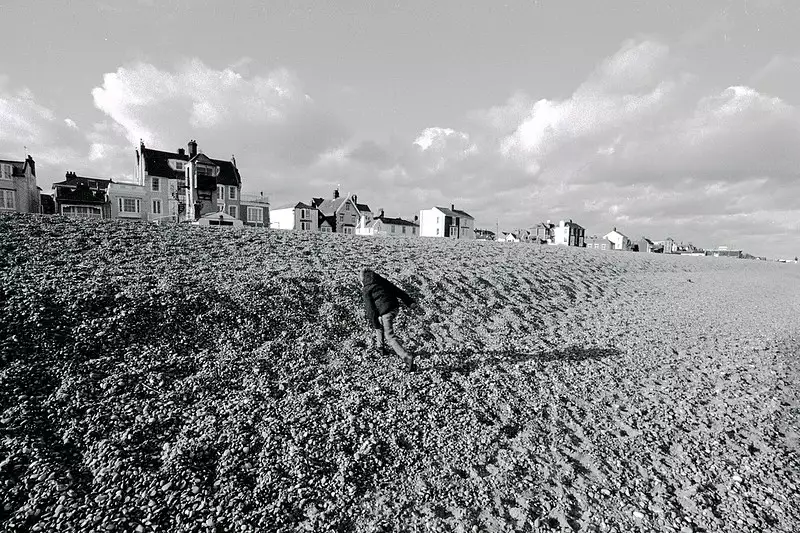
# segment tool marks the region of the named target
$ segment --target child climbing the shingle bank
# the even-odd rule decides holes
[[[398,341],[394,333],[394,321],[399,310],[399,304],[398,299],[410,308],[414,308],[418,305],[407,293],[369,268],[365,268],[361,272],[362,294],[368,320],[375,330],[377,342],[381,355],[386,355],[386,347],[387,343],[403,361],[406,370],[413,371],[414,367],[414,357],[408,353]]]

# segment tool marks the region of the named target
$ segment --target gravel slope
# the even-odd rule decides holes
[[[798,347],[800,343],[800,269],[797,265],[478,242],[413,241],[280,232],[155,226],[107,221],[69,221],[56,217],[0,216],[0,529],[7,531],[549,531],[799,531],[798,494]],[[401,314],[397,328],[406,344],[421,355],[419,372],[404,374],[397,359],[376,357],[360,304],[357,269],[369,264],[407,288],[423,305],[420,314]]]

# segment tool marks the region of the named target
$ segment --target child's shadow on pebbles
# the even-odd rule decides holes
[[[496,367],[500,368],[510,365],[517,365],[530,362],[541,364],[560,362],[574,363],[589,360],[599,360],[620,355],[621,351],[611,348],[592,348],[570,347],[565,349],[530,353],[500,350],[484,351],[473,353],[447,352],[434,354],[424,353],[418,354],[422,360],[433,358],[434,362],[429,368],[442,373],[446,377],[454,373],[468,375],[477,370],[484,367]],[[441,362],[443,358],[446,362]]]

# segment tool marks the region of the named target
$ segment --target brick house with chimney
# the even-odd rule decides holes
[[[190,140],[186,149],[180,147],[175,153],[147,148],[142,141],[136,153],[136,167],[135,184],[142,195],[144,212],[139,213],[141,218],[153,221],[196,221],[205,215],[222,212],[249,225],[269,227],[269,198],[262,195],[241,194],[242,180],[233,155],[230,161],[213,159],[200,152],[196,140]],[[133,194],[133,187],[127,192]]]
[[[107,179],[79,176],[74,172],[67,171],[65,175],[65,180],[53,184],[55,213],[61,215],[82,218],[111,218],[111,207],[109,203],[108,188],[114,181]],[[130,205],[126,202],[126,206],[132,210],[139,205],[133,199]]]
[[[35,162],[29,154],[24,161],[20,161],[0,159],[0,212],[41,213],[40,189],[37,187]]]
[[[358,203],[357,195],[349,193],[342,197],[337,187],[333,193],[333,197],[329,199],[313,198],[310,206],[318,211],[318,221],[317,226],[321,232],[331,232],[347,234],[354,234],[360,220],[363,216],[367,222],[371,224],[373,217],[368,205]]]

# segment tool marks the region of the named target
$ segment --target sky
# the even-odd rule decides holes
[[[573,220],[598,236],[615,228],[632,238],[673,239],[709,248],[723,246],[773,258],[800,256],[800,18],[800,2],[789,0],[671,0],[407,1],[383,2],[336,1],[100,0],[90,1],[0,0],[5,45],[0,48],[0,158],[22,160],[27,152],[36,160],[39,186],[47,191],[68,172],[123,181],[132,177],[139,139],[152,148],[174,151],[196,138],[202,152],[219,160],[235,155],[246,192],[265,192],[274,207],[331,195],[336,187],[389,216],[413,217],[422,208],[453,205],[475,216],[477,227],[510,231],[544,221]]]

